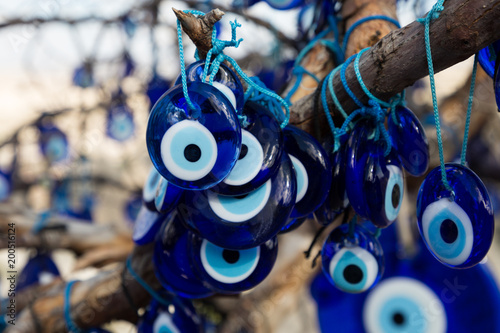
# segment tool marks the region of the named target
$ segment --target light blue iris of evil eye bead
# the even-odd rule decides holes
[[[474,266],[485,257],[491,245],[494,231],[494,219],[492,205],[487,190],[476,174],[466,167],[458,164],[448,163],[445,168],[448,181],[454,193],[454,196],[445,188],[441,180],[441,173],[439,167],[432,170],[422,184],[418,194],[417,203],[417,214],[419,230],[430,252],[442,263],[453,268],[466,268]]]
[[[39,142],[41,151],[44,156],[52,162],[58,162],[63,160],[67,158],[69,152],[69,148],[68,141],[66,136],[60,129],[50,123],[49,125],[45,125],[39,126],[40,134],[40,140]]]
[[[143,205],[140,209],[138,214],[134,223],[134,227],[133,231],[132,238],[135,243],[139,245],[143,245],[149,243],[153,241],[161,226],[163,222],[167,219],[167,215],[158,213],[158,212],[150,210]]]
[[[237,75],[228,66],[221,62],[219,69],[214,78],[213,85],[216,88],[226,96],[237,112],[241,112],[245,103],[244,98],[244,89]],[[186,70],[186,78],[188,82],[193,81],[203,82],[202,79],[205,66],[205,60],[199,60],[189,66]],[[179,76],[174,84],[181,84],[181,77]],[[208,83],[210,73],[209,71],[206,82]]]
[[[396,218],[401,206],[404,187],[404,179],[399,160],[393,148],[388,156],[384,156],[385,148],[382,142],[371,139],[374,131],[369,120],[357,123],[351,135],[346,148],[347,161],[346,176],[346,191],[348,199],[352,206],[359,215],[368,219],[379,228],[384,228],[390,225]]]
[[[247,119],[248,125],[242,129],[242,143],[239,158],[235,165],[227,177],[221,182],[209,190],[219,194],[235,196],[248,193],[258,188],[271,178],[279,167],[283,144],[283,137],[281,128],[274,115],[266,108],[257,103],[248,100],[245,104],[243,112]]]
[[[165,93],[155,105],[149,117],[147,129],[147,145],[152,162],[162,176],[175,186],[187,189],[206,189],[215,185],[227,177],[237,160],[240,152],[241,142],[241,129],[234,109],[230,102],[219,90],[208,84],[200,82],[188,82],[187,87],[191,102],[200,109],[190,110],[186,102],[180,85],[175,86]]]
[[[204,286],[202,282],[193,270],[192,263],[189,257],[189,246],[188,231],[179,219],[177,214],[173,213],[163,224],[155,241],[154,257],[155,273],[158,279],[164,288],[170,292],[179,296],[187,298],[202,298],[210,296],[213,292]]]
[[[112,106],[109,110],[107,115],[107,119],[106,132],[107,136],[113,139],[121,142],[127,140],[133,136],[135,129],[135,125],[132,112],[126,104],[122,103],[119,103]]]
[[[238,293],[252,288],[259,284],[270,272],[276,260],[278,247],[278,243],[276,237],[256,247],[242,250],[231,250],[223,248],[213,244],[192,232],[191,239],[190,254],[199,277],[204,281],[209,288],[222,293]]]
[[[203,322],[196,312],[193,306],[189,300],[179,298],[161,294],[163,298],[172,302],[168,306],[160,304],[155,300],[153,299],[147,308],[145,313],[140,319],[137,325],[138,333],[179,333],[188,332],[199,333],[204,332]]]
[[[245,195],[239,196],[222,196],[209,191],[186,191],[183,202],[178,205],[178,210],[184,221],[194,229],[198,231],[202,237],[218,246],[228,249],[246,249],[255,247],[274,237],[281,229],[288,219],[296,198],[296,184],[291,161],[286,154],[282,154],[280,167],[273,177],[257,189]]]
[[[332,168],[326,153],[317,140],[307,133],[293,126],[287,126],[284,130],[284,151],[288,154],[292,161],[296,177],[297,185],[297,196],[295,205],[290,216],[292,218],[297,218],[304,217],[315,211],[325,200],[331,184],[331,180]]]
[[[392,144],[397,153],[404,168],[413,176],[421,176],[426,172],[429,164],[429,156],[428,141],[422,125],[418,119],[410,109],[402,106],[396,106],[395,114],[396,113],[397,122],[395,122],[391,113],[388,117],[388,130],[391,137]]]
[[[382,247],[376,238],[368,231],[361,226],[357,225],[352,235],[349,232],[349,225],[343,225],[333,230],[325,242],[321,251],[323,272],[331,283],[340,290],[350,293],[359,293],[365,291],[373,286],[379,280],[383,273],[384,269],[384,260]]]

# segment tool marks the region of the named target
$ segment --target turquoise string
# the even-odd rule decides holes
[[[69,332],[78,333],[82,333],[83,331],[76,326],[76,325],[71,318],[70,307],[70,301],[71,289],[73,285],[73,284],[78,281],[72,280],[74,281],[69,281],[66,286],[64,293],[64,308],[63,306],[65,322]]]
[[[429,34],[431,20],[438,18],[440,13],[444,8],[443,6],[444,0],[438,0],[436,4],[432,8],[424,19],[419,19],[418,21],[425,24],[425,28],[424,33],[426,53],[429,73],[434,114],[440,161],[440,165],[442,182],[446,189],[452,193],[453,191],[447,179],[447,178],[444,160],[442,136],[441,131],[438,108],[434,75],[434,71],[432,57],[430,42],[430,32]]]
[[[345,119],[349,116],[343,108],[338,99],[334,90],[333,83],[333,79],[336,73],[340,70],[341,66],[339,66],[333,70],[329,76],[327,80],[328,80],[328,88],[331,96],[337,109],[339,110],[344,118]]]
[[[471,83],[469,94],[468,103],[467,113],[465,125],[463,141],[461,155],[461,165],[465,166],[466,162],[466,153],[467,147],[470,121],[473,99],[477,69],[478,57],[477,53],[474,58],[474,62],[472,74]]]
[[[350,62],[354,59],[356,55],[353,55],[347,59],[341,67],[340,74],[341,81],[343,85],[344,88],[353,101],[361,108],[365,107],[364,106],[362,102],[358,99],[349,87],[346,78],[346,70]]]
[[[171,304],[172,303],[162,297],[137,274],[133,269],[131,265],[131,260],[129,256],[126,261],[126,266],[129,272],[140,285],[157,301],[161,304],[167,306]]]
[[[387,16],[381,15],[375,15],[371,16],[365,17],[355,22],[347,31],[344,36],[342,47],[343,53],[345,53],[347,46],[348,41],[351,34],[357,27],[366,22],[372,20],[384,20],[389,22],[395,25],[398,29],[402,27],[400,25],[397,20]]]
[[[45,228],[49,221],[49,218],[51,214],[50,210],[48,210],[38,214],[37,219],[34,224],[31,230],[31,231],[33,234],[37,234],[42,230]]]
[[[362,54],[371,48],[366,48],[362,50],[356,55],[354,62],[354,69],[356,76],[357,79],[362,89],[367,96],[371,99],[375,101],[382,106],[387,107],[391,107],[391,104],[380,99],[374,96],[369,90],[366,86],[361,76],[360,70],[359,67],[359,62]]]
[[[339,149],[340,145],[340,144],[339,135],[340,137],[339,129],[336,128],[333,121],[327,101],[326,96],[326,90],[327,82],[329,78],[332,74],[334,72],[330,72],[323,82],[321,89],[321,100],[323,108],[324,111],[332,134],[334,139],[334,143],[333,152],[335,152]]]

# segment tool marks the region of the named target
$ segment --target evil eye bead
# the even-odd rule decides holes
[[[481,66],[488,75],[492,78],[494,77],[495,69],[495,58],[500,52],[500,41],[497,41],[492,44],[482,49],[478,53],[478,61]]]
[[[289,219],[279,232],[279,234],[282,234],[287,233],[296,229],[302,225],[307,219],[308,218],[297,218],[293,219]]]
[[[265,0],[272,8],[280,10],[286,10],[304,5],[304,1],[302,0]]]
[[[143,194],[142,192],[143,201],[146,207],[154,212],[156,210],[155,203],[155,198],[157,190],[159,184],[161,179],[163,178],[156,169],[155,167],[151,167],[149,174],[143,188]]]
[[[293,163],[297,184],[297,194],[295,206],[290,216],[292,218],[297,218],[304,217],[315,211],[326,199],[331,183],[331,177],[332,169],[326,153],[320,144],[311,136],[307,133],[295,127],[287,126],[284,130],[284,150],[289,156]]]
[[[135,126],[132,113],[130,109],[124,104],[119,104],[112,106],[108,113],[107,118],[107,125],[106,130],[107,136],[117,141],[123,142],[127,140],[133,136],[135,130]]]
[[[442,184],[440,168],[436,168],[430,172],[424,181],[419,191],[417,201],[417,216],[419,229],[427,247],[434,256],[442,263],[453,268],[466,268],[474,266],[485,257],[491,245],[494,231],[494,219],[492,205],[487,190],[475,173],[463,165],[448,163],[445,168],[448,181],[454,193],[452,195]]]
[[[211,191],[221,194],[234,196],[249,193],[264,184],[275,173],[278,168],[282,150],[283,140],[282,131],[273,114],[266,108],[255,102],[247,101],[244,107],[244,113],[247,119],[248,125],[242,131],[242,143],[240,153],[238,160],[228,176],[222,182],[211,188]]]
[[[164,288],[170,292],[185,298],[202,298],[210,296],[213,292],[204,286],[198,276],[194,273],[191,261],[188,254],[189,246],[188,231],[175,212],[164,222],[155,241],[154,257],[153,255],[156,276]]]
[[[242,250],[231,250],[220,247],[194,234],[191,235],[191,256],[198,274],[210,289],[223,293],[235,293],[250,289],[254,287],[262,281],[270,272],[276,260],[278,247],[277,238],[275,237],[268,241],[256,247]]]
[[[500,73],[499,75],[500,69],[500,51],[495,64],[495,71],[493,81],[496,104],[497,104],[497,110],[500,110]]]
[[[49,284],[54,281],[54,279],[60,276],[59,271],[57,267],[49,254],[41,253],[37,253],[36,255],[30,258],[18,277],[16,289],[20,291],[30,286],[37,285],[45,285]]]
[[[395,115],[390,114],[388,117],[388,130],[391,138],[392,144],[398,154],[403,167],[413,176],[421,176],[426,172],[429,164],[429,154],[428,141],[422,125],[418,119],[409,108],[401,106],[396,106]]]
[[[167,80],[163,78],[156,73],[154,73],[152,78],[151,79],[148,83],[148,85],[146,93],[150,101],[150,105],[153,106],[160,98],[170,87],[171,83]]]
[[[58,162],[63,160],[67,157],[69,152],[68,141],[66,136],[63,132],[53,125],[46,126],[40,126],[40,148],[43,154],[49,161],[54,162]]]
[[[372,287],[380,278],[384,270],[384,261],[382,248],[378,240],[365,229],[358,225],[352,233],[349,232],[349,225],[342,225],[334,230],[329,236],[325,242],[321,253],[322,257],[322,265],[323,271],[329,281],[336,287],[344,292],[353,293],[360,293],[365,291]]]
[[[153,163],[161,175],[174,185],[186,189],[206,189],[215,185],[227,177],[237,160],[240,152],[241,142],[241,129],[233,107],[225,96],[215,88],[206,83],[198,82],[188,82],[187,87],[189,96],[193,104],[200,108],[196,110],[190,110],[184,98],[181,85],[176,86],[171,89],[155,104],[148,120],[147,135],[148,150]]]
[[[169,306],[160,304],[155,300],[153,299],[147,308],[145,313],[140,319],[137,326],[138,333],[178,333],[187,332],[200,333],[204,331],[202,321],[189,301],[175,297],[176,298],[166,295],[161,295],[172,303],[168,305]]]
[[[244,89],[237,75],[225,64],[221,63],[218,71],[214,77],[213,86],[226,96],[226,97],[231,103],[237,112],[241,111],[245,102],[244,99]],[[187,81],[195,81],[202,82],[202,79],[205,66],[205,60],[199,60],[189,66],[186,70],[186,77]],[[181,84],[181,78],[179,77],[176,82],[176,84]],[[207,82],[210,75],[210,71],[207,76]]]
[[[229,249],[246,249],[255,247],[267,241],[277,234],[286,222],[294,205],[296,194],[296,184],[292,164],[287,155],[283,153],[280,167],[274,176],[260,187],[250,193],[240,196],[224,196],[208,191],[186,191],[184,203],[179,204],[178,210],[184,221],[197,231],[210,242],[218,246]]]
[[[161,213],[164,214],[171,212],[175,208],[181,197],[184,191],[184,190],[174,185],[169,183],[166,179],[162,178],[159,182],[157,186],[155,197],[154,201],[156,210]]]
[[[11,192],[11,183],[10,178],[7,173],[5,173],[0,170],[0,201],[2,201],[6,200],[9,196]]]
[[[370,292],[364,304],[363,311],[363,324],[366,332],[371,333],[423,332],[432,333],[443,333],[447,331],[447,319],[445,309],[439,297],[430,288],[420,281],[411,278],[403,277],[394,277],[382,281],[379,285]]]
[[[134,227],[133,231],[132,238],[135,243],[139,245],[143,245],[152,242],[166,218],[166,215],[161,214],[155,211],[150,210],[143,205],[140,209],[136,219],[134,223]]]

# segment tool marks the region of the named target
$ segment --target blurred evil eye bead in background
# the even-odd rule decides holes
[[[382,140],[376,141],[372,139],[376,130],[369,121],[362,121],[357,123],[351,134],[346,147],[347,166],[346,171],[346,191],[349,201],[354,209],[359,215],[368,219],[377,227],[384,228],[394,222],[401,207],[404,188],[404,180],[400,162],[394,149],[390,150],[389,154],[385,156],[386,143]]]
[[[223,248],[213,244],[192,232],[191,237],[190,255],[197,273],[207,287],[218,292],[225,293],[238,293],[253,288],[266,278],[272,269],[276,260],[278,248],[277,236],[253,248],[238,250],[232,250]]]
[[[196,313],[195,309],[189,301],[178,297],[167,296],[162,294],[163,298],[171,301],[171,304],[167,305],[161,304],[157,301],[153,299],[148,306],[145,312],[139,320],[137,327],[138,333],[181,333],[186,332],[199,333],[204,332],[203,323],[201,319]]]
[[[187,228],[183,224],[179,218],[177,213],[172,213],[163,224],[155,241],[154,256],[155,273],[162,286],[168,291],[181,297],[190,298],[204,298],[212,295],[213,291],[205,287],[194,271],[189,255],[190,242]]]
[[[0,168],[0,202],[5,200],[9,198],[10,195],[12,190],[11,181],[11,177],[10,173],[3,171]]]
[[[321,251],[323,273],[325,274],[330,283],[342,291],[350,293],[360,293],[365,291],[375,285],[382,275],[384,270],[384,259],[382,247],[377,239],[366,229],[359,225],[351,224],[345,224],[333,230],[326,240]]]
[[[134,117],[132,112],[125,102],[113,103],[110,107],[107,114],[106,132],[107,136],[117,141],[121,142],[125,141],[129,139],[133,136],[135,129]]]
[[[466,167],[458,164],[449,163],[445,165],[446,176],[453,193],[448,190],[444,185],[441,178],[441,171],[439,167],[432,170],[427,176],[422,184],[417,197],[417,215],[419,231],[431,253],[442,263],[452,268],[466,268],[471,267],[481,262],[486,255],[492,243],[494,231],[494,217],[493,210],[489,195],[483,183],[475,173]]]
[[[135,220],[132,238],[135,243],[139,245],[143,245],[152,242],[155,238],[163,223],[168,218],[166,214],[162,214],[156,211],[152,211],[143,205],[140,209]]]
[[[59,162],[67,158],[69,153],[69,146],[67,138],[65,134],[61,130],[51,123],[47,122],[48,123],[43,123],[38,126],[40,133],[39,143],[40,149],[43,155],[51,162]]]
[[[228,66],[223,63],[221,63],[219,68],[213,79],[213,87],[217,88],[220,92],[224,94],[234,107],[237,113],[240,113],[243,108],[245,102],[244,99],[244,89],[237,75]],[[199,60],[189,66],[186,70],[186,78],[188,82],[203,82],[202,80],[205,68],[205,60]],[[212,68],[212,63],[210,63],[208,74],[205,83],[208,83]],[[176,85],[182,83],[180,75],[175,83]]]
[[[18,277],[17,286],[17,291],[20,291],[30,286],[37,285],[45,285],[49,284],[55,280],[53,279],[60,277],[60,274],[58,269],[50,255],[50,253],[43,253],[37,251],[29,260],[21,272]]]
[[[187,82],[188,95],[195,108],[191,110],[184,96],[182,85],[174,86],[155,104],[149,118],[147,128],[147,146],[152,162],[161,175],[174,185],[186,189],[206,189],[215,185],[227,177],[239,157],[241,144],[241,129],[233,105],[218,89],[206,83],[198,82]]]
[[[146,94],[150,102],[150,106],[152,107],[170,87],[171,83],[167,80],[161,77],[158,73],[154,72],[152,77],[148,83]]]
[[[280,165],[280,160],[283,148],[283,138],[282,131],[279,124],[272,113],[265,107],[255,102],[247,101],[244,106],[243,113],[246,117],[247,125],[242,128],[242,140],[240,154],[235,165],[227,177],[221,182],[209,190],[219,194],[235,196],[246,194],[258,188],[270,179],[278,169]]]
[[[257,189],[247,194],[239,196],[224,196],[208,191],[186,191],[183,202],[179,203],[178,210],[184,221],[192,228],[198,231],[203,238],[220,247],[230,249],[244,249],[253,248],[267,241],[276,235],[286,222],[294,205],[296,196],[296,183],[292,163],[286,153],[282,154],[279,168],[274,176]]]
[[[429,164],[429,154],[428,141],[422,125],[418,119],[411,110],[403,106],[395,106],[395,112],[388,115],[388,131],[391,138],[392,144],[398,155],[403,167],[413,176],[421,176],[427,171]]]

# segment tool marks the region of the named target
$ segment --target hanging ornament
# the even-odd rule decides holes
[[[500,54],[500,40],[482,49],[478,53],[478,61],[481,66],[488,75],[492,78],[494,77],[495,69],[495,64],[498,54]]]
[[[259,284],[263,279],[267,277],[273,267],[276,260],[278,248],[277,237],[274,237],[266,242],[256,247],[242,250],[232,250],[223,248],[213,244],[192,232],[190,236],[191,242],[189,247],[191,259],[194,265],[197,274],[207,287],[217,292],[226,293],[238,293],[252,288]]]
[[[154,257],[155,272],[158,279],[164,288],[170,292],[179,296],[189,298],[204,298],[212,295],[213,291],[205,287],[194,271],[189,256],[189,249],[190,243],[188,231],[179,218],[178,214],[174,213],[164,222],[157,238],[155,242]]]
[[[228,175],[238,158],[241,145],[241,129],[233,107],[226,97],[217,89],[208,84],[199,82],[187,82],[187,88],[190,99],[198,109],[190,111],[183,93],[182,85],[178,85],[169,90],[155,105],[149,117],[147,131],[147,144],[149,153],[154,165],[163,177],[176,186],[187,189],[205,189],[215,185],[224,179]]]
[[[59,162],[67,158],[69,154],[69,146],[67,138],[65,134],[61,130],[51,123],[43,123],[38,126],[40,133],[39,145],[42,153],[49,161],[50,163]]]
[[[317,209],[325,200],[331,184],[331,179],[332,169],[326,153],[319,143],[309,134],[293,126],[287,126],[284,130],[284,149],[292,161],[297,184],[297,193],[295,205],[290,215],[290,218],[298,218],[305,217]]]
[[[265,183],[273,176],[280,165],[280,160],[282,152],[283,140],[282,132],[279,124],[272,113],[266,108],[256,102],[246,101],[243,112],[247,120],[248,125],[242,128],[242,143],[238,160],[228,176],[221,182],[209,190],[219,194],[235,196],[246,194],[256,189]]]
[[[290,9],[299,7],[304,5],[305,4],[304,0],[264,0],[268,5],[275,9],[282,10],[288,10]]]
[[[173,302],[169,305],[163,305],[153,299],[148,306],[145,313],[141,317],[137,325],[137,333],[181,333],[185,332],[200,333],[205,332],[201,318],[196,313],[195,309],[189,301],[180,298],[166,297]]]
[[[282,154],[280,167],[274,176],[263,185],[250,193],[240,196],[227,196],[219,195],[210,191],[186,191],[184,205],[179,205],[178,210],[184,221],[200,233],[202,237],[218,246],[229,249],[244,249],[253,248],[265,242],[275,236],[287,221],[294,204],[296,195],[296,183],[291,162],[286,154]]]
[[[289,218],[285,225],[282,227],[279,233],[279,234],[283,234],[294,230],[301,226],[307,219],[306,217],[302,218]]]
[[[36,285],[46,285],[52,283],[55,279],[60,277],[60,273],[51,257],[49,253],[41,252],[37,250],[34,256],[30,258],[18,277],[16,290],[20,291],[28,287]]]
[[[110,107],[107,114],[107,119],[106,132],[107,136],[113,139],[121,142],[125,141],[129,139],[133,136],[135,130],[134,117],[132,112],[123,99],[125,97],[119,97],[119,100]]]
[[[159,183],[163,178],[158,172],[154,166],[151,168],[146,181],[143,188],[142,195],[143,200],[144,204],[148,209],[152,211],[156,211],[155,200],[156,195]]]
[[[158,75],[155,71],[152,77],[148,84],[146,93],[150,101],[150,108],[153,109],[155,104],[170,87],[171,83],[167,80]]]
[[[499,51],[499,55],[496,60],[495,65],[495,69],[493,81],[495,97],[496,102],[497,106],[497,110],[499,110],[500,112],[500,76],[499,72],[500,64],[500,53]]]
[[[223,63],[221,63],[219,68],[213,77],[213,86],[219,90],[230,101],[237,113],[240,113],[243,108],[245,102],[244,97],[244,90],[241,82],[233,70]],[[203,77],[206,63],[205,60],[200,60],[187,67],[186,71],[186,76],[187,82],[204,82]],[[180,75],[174,84],[177,85],[182,83]],[[207,72],[208,73],[207,82],[211,74]],[[212,63],[210,63],[210,67],[212,67]]]
[[[88,187],[90,185],[85,183],[88,180],[74,181],[66,179],[56,184],[52,192],[52,208],[56,213],[76,218],[85,221],[92,222],[92,216],[95,200],[93,194]]]
[[[476,174],[466,167],[458,164],[447,163],[445,167],[447,179],[453,193],[445,187],[439,167],[432,170],[422,184],[418,194],[417,203],[417,214],[419,229],[427,247],[440,262],[452,268],[467,268],[478,264],[486,255],[492,243],[494,230],[494,218],[492,206],[487,190]]]
[[[184,191],[184,190],[174,185],[169,183],[166,179],[162,178],[159,182],[157,188],[155,198],[155,207],[157,211],[163,214],[166,214],[172,211],[177,205]]]
[[[72,80],[74,85],[82,88],[86,88],[94,86],[95,82],[94,83],[93,72],[93,67],[92,62],[88,61],[85,61],[81,66],[77,67],[74,71]]]
[[[136,219],[135,218],[133,233],[132,238],[135,243],[139,245],[143,245],[149,243],[153,241],[161,226],[163,222],[167,219],[167,215],[158,213],[158,212],[150,210],[143,205],[140,209]]]
[[[375,285],[382,275],[384,270],[384,259],[382,247],[376,238],[367,230],[351,221],[350,225],[346,224],[336,228],[331,233],[326,240],[321,251],[323,272],[334,286],[343,291],[350,293],[358,293],[363,292]]]
[[[421,176],[427,171],[429,164],[429,155],[428,142],[422,125],[418,119],[410,109],[399,105],[395,107],[395,113],[388,116],[388,130],[391,137],[392,144],[398,155],[403,167],[413,176]]]
[[[8,173],[4,171],[0,170],[0,202],[4,201],[8,199],[11,193],[12,189],[12,184],[11,175]]]
[[[134,223],[137,217],[142,206],[142,197],[136,194],[129,198],[125,204],[124,209],[124,214],[126,218],[130,223]]]

